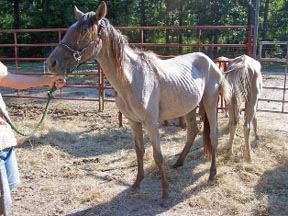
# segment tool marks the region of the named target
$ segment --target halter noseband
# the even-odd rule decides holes
[[[77,50],[75,50],[68,45],[63,42],[59,42],[59,46],[60,45],[67,49],[71,51],[75,60],[77,63],[78,65],[81,59],[83,54],[88,47],[88,46],[80,51],[80,52]]]
[[[67,44],[61,41],[58,45],[60,45],[72,52],[74,58],[77,63],[76,69],[78,67],[81,59],[82,59],[82,55],[83,55],[90,45],[90,44],[86,47],[84,48],[80,51],[76,50],[72,48]],[[98,29],[99,27],[98,36],[98,40],[96,46],[97,47],[101,38],[102,34],[103,31],[105,27],[105,23],[104,20],[100,20],[99,22]]]

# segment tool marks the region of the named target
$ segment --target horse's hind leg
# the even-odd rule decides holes
[[[196,108],[184,116],[187,127],[187,133],[186,142],[184,147],[178,159],[174,165],[173,164],[173,168],[176,168],[183,165],[185,159],[191,147],[194,142],[195,138],[199,132],[199,130],[197,126],[196,117]]]
[[[246,109],[244,127],[245,148],[245,150],[244,159],[249,162],[251,161],[251,151],[250,138],[250,134],[251,122],[253,123],[256,140],[258,136],[257,133],[257,121],[256,114],[257,104],[259,96],[261,89],[261,82],[258,82],[258,76],[254,76],[252,82],[250,94],[250,97],[248,98],[248,102],[246,102],[247,107]]]
[[[129,121],[132,131],[134,139],[135,151],[136,151],[137,159],[138,170],[136,179],[133,185],[132,186],[133,189],[135,189],[139,188],[139,186],[144,177],[143,159],[145,151],[143,140],[143,137],[142,124],[137,122],[131,121],[129,119]]]
[[[245,116],[245,120],[243,128],[244,128],[245,149],[244,158],[247,162],[250,162],[251,160],[251,150],[250,137],[250,133],[251,123],[254,118],[254,116],[256,112],[256,108],[257,98],[254,98],[254,101],[253,99],[249,101],[246,111]]]
[[[233,147],[235,136],[236,131],[239,121],[239,109],[237,104],[235,95],[233,95],[231,99],[231,105],[230,103],[228,107],[229,119],[229,140],[228,147],[226,155],[227,158],[231,158],[232,157],[234,153],[233,151]]]
[[[255,139],[255,140],[259,140],[258,131],[258,123],[256,115],[256,112],[255,114],[252,122],[254,131]]]

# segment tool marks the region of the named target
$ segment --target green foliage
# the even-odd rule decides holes
[[[106,0],[108,7],[108,12],[107,17],[114,26],[184,26],[207,25],[247,25],[253,15],[255,0],[166,0]],[[18,25],[21,29],[30,28],[65,28],[71,25],[75,20],[73,8],[75,4],[82,12],[95,11],[99,4],[100,0],[21,0],[2,0],[0,3],[0,23],[1,29],[12,29]],[[269,0],[269,9],[267,35],[268,40],[288,40],[288,0]],[[183,32],[175,31],[144,31],[145,42],[169,43],[173,42],[192,43],[197,41],[197,32],[192,30]],[[202,43],[246,43],[247,37],[243,31],[230,31],[206,30],[202,32]],[[19,36],[19,40],[28,43],[54,40],[55,35],[26,35],[24,34]],[[123,32],[128,35],[129,40],[135,42],[140,42],[140,31]],[[263,21],[264,7],[266,0],[261,0],[260,22],[259,35],[261,36]],[[36,48],[24,48],[21,52],[30,51],[26,55],[39,52],[39,55],[44,54]],[[1,34],[1,43],[10,43],[11,39],[8,35]],[[17,21],[14,6],[19,4],[19,23],[14,23]],[[213,52],[219,54],[226,52],[220,49],[214,49]],[[4,49],[0,49],[0,54],[2,53]],[[164,54],[168,49],[162,51]],[[183,52],[180,48],[178,51]]]
[[[287,41],[288,39],[288,1],[286,0],[273,0],[275,1],[271,1],[271,8],[269,20],[269,25],[270,29],[269,34],[269,39],[272,40],[283,40]]]

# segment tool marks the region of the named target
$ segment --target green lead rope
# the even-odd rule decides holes
[[[54,86],[48,91],[47,96],[48,94],[48,99],[46,104],[44,112],[41,119],[34,129],[33,128],[30,132],[26,133],[17,129],[13,123],[11,121],[8,116],[6,116],[4,112],[0,109],[1,113],[2,111],[3,116],[7,122],[11,127],[14,131],[20,135],[28,137],[33,136],[40,127],[44,120],[46,116],[48,111],[48,107],[52,98],[54,97],[53,93],[58,89]]]

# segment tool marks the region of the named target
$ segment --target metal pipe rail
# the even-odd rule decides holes
[[[271,99],[259,98],[259,101],[274,102],[281,103],[282,105],[280,113],[288,113],[285,109],[285,104],[287,104],[288,102],[286,99],[286,93],[288,89],[287,84],[288,64],[288,41],[260,41],[259,46],[259,51],[260,59],[259,57],[260,62],[272,62],[276,63],[285,64],[285,70],[283,76],[284,76],[283,81],[283,87],[271,87],[263,86],[263,89],[282,90],[282,100],[276,100],[272,98]],[[282,57],[284,58],[274,57],[270,57],[262,56],[263,52],[263,46],[272,46],[285,46],[286,50],[285,56]],[[273,111],[265,109],[266,110],[259,110],[262,111],[271,112],[275,112],[277,111]]]
[[[202,48],[216,47],[229,48],[238,48],[245,49],[247,55],[251,55],[253,48],[253,27],[245,25],[243,26],[151,26],[117,27],[116,28],[122,31],[139,31],[139,43],[133,42],[130,43],[131,46],[140,47],[158,47],[181,48],[179,47],[197,48],[197,51],[201,51]],[[0,48],[12,48],[14,53],[13,56],[0,56],[0,61],[11,61],[15,62],[15,73],[23,74],[27,74],[50,75],[47,73],[36,73],[32,71],[28,72],[21,72],[20,66],[20,62],[29,62],[33,61],[38,62],[43,62],[46,60],[46,56],[28,57],[19,56],[19,49],[25,47],[38,47],[42,48],[51,47],[55,47],[61,41],[64,34],[67,30],[66,28],[58,28],[56,29],[20,29],[0,30],[0,34],[11,34],[13,35],[13,43],[7,43],[5,44],[0,42]],[[76,100],[99,101],[99,110],[103,111],[105,102],[109,102],[114,101],[114,99],[105,97],[105,91],[113,89],[110,85],[106,85],[107,81],[104,73],[100,67],[96,71],[90,72],[80,71],[82,72],[73,75],[93,76],[97,78],[98,82],[97,84],[92,86],[82,85],[68,85],[64,88],[70,87],[75,88],[95,88],[99,91],[98,98],[65,98],[64,96],[56,97],[56,99],[71,100]],[[151,31],[166,31],[169,30],[175,30],[179,32],[191,30],[196,31],[196,36],[194,39],[194,43],[189,44],[181,43],[151,43],[145,42],[145,33]],[[206,30],[218,30],[216,31],[230,30],[245,31],[246,37],[247,39],[245,43],[239,44],[206,44],[201,42],[202,38],[202,33]],[[24,33],[26,34],[43,33],[49,33],[56,34],[55,37],[58,40],[40,43],[19,43],[19,36]],[[30,98],[41,99],[43,98],[38,96],[8,95],[2,95],[5,97]],[[168,52],[167,55],[171,55]],[[165,59],[165,56],[161,57]]]

